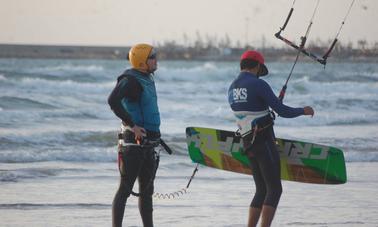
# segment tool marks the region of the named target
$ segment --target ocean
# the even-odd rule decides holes
[[[107,98],[115,84],[116,78],[129,64],[124,60],[0,59],[0,226],[111,226],[111,204],[119,182],[116,143],[120,123],[107,104]],[[355,62],[329,62],[325,69],[314,62],[298,62],[288,86],[284,103],[296,107],[309,105],[315,108],[315,116],[290,119],[276,118],[275,131],[278,137],[300,140],[334,146],[343,149],[346,161],[348,183],[341,185],[316,185],[283,181],[283,195],[272,226],[378,226],[378,64]],[[162,151],[160,165],[155,183],[155,191],[163,194],[182,190],[186,185],[195,167],[188,156],[185,139],[185,128],[189,126],[208,127],[230,130],[236,130],[235,120],[227,102],[227,88],[238,73],[238,62],[161,61],[155,76],[162,123],[161,128],[162,136],[175,152],[171,157]],[[154,218],[156,226],[200,227],[215,226],[247,226],[248,207],[254,192],[254,184],[251,176],[232,173],[201,166],[187,192],[174,198],[154,200]],[[270,83],[274,92],[278,94],[288,74],[293,62],[266,62],[271,73],[263,79]],[[136,197],[129,197],[125,213],[124,226],[141,226]]]

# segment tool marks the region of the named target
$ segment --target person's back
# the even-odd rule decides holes
[[[245,111],[258,112],[263,111],[268,109],[268,105],[263,99],[265,91],[263,89],[264,85],[264,81],[260,79],[256,76],[252,75],[248,72],[241,72],[237,78],[233,82],[230,87],[229,92],[229,100],[232,111]],[[252,88],[254,89],[247,89]]]
[[[262,216],[261,226],[270,226],[282,192],[282,186],[280,176],[280,158],[275,143],[275,137],[273,129],[274,119],[274,115],[269,108],[271,108],[281,116],[290,118],[302,115],[313,115],[313,111],[311,107],[299,108],[294,108],[284,105],[274,94],[269,84],[258,77],[260,77],[268,74],[268,70],[264,63],[264,59],[260,53],[256,51],[246,51],[241,57],[240,65],[241,71],[237,78],[231,84],[228,91],[228,101],[237,119],[237,124],[243,143],[243,148],[250,161],[256,188],[256,192],[250,206],[248,225],[250,227],[257,225],[260,215]]]

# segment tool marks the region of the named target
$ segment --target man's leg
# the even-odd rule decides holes
[[[278,205],[282,192],[282,186],[280,176],[280,159],[278,151],[276,149],[274,142],[269,140],[265,143],[266,151],[265,156],[261,159],[259,163],[261,168],[262,175],[264,179],[266,186],[267,192],[261,214],[262,215],[261,226],[266,227],[270,226],[274,217],[276,209]]]
[[[139,185],[139,189],[141,194],[138,201],[138,204],[144,227],[153,227],[153,200],[152,196],[154,191],[154,181],[156,165],[155,155],[153,149],[145,150],[144,151],[145,158],[144,156],[143,166],[140,172],[138,177]]]
[[[127,199],[130,195],[132,189],[138,173],[140,164],[140,158],[136,152],[130,152],[129,148],[123,147],[118,157],[119,167],[121,178],[119,187],[115,195],[112,206],[112,227],[121,227],[122,223]]]
[[[262,212],[262,214],[261,227],[270,227],[275,214],[276,208],[268,205],[263,205]]]
[[[256,227],[260,216],[261,210],[260,208],[250,207],[249,210],[248,227]]]
[[[266,188],[264,180],[260,170],[259,164],[256,156],[251,156],[253,157],[249,157],[256,189],[255,194],[251,203],[249,210],[248,227],[256,227],[260,217],[261,211],[262,206],[266,196]],[[255,153],[259,153],[259,146],[254,146]]]

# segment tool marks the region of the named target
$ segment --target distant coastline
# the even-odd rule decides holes
[[[125,59],[130,48],[129,46],[87,46],[29,45],[5,44],[0,44],[0,58],[37,58],[76,59]],[[253,49],[253,47],[225,47],[203,46],[187,47],[170,43],[158,46],[159,59],[164,60],[178,60],[221,61],[237,61],[243,51],[249,48]],[[338,46],[331,54],[329,60],[334,61],[359,61],[378,62],[378,49],[360,49]],[[288,61],[292,61],[298,52],[294,49],[289,47],[279,48],[269,47],[267,48],[256,48],[264,53],[266,60],[271,61],[277,60]],[[311,46],[308,50],[315,54],[320,53],[319,56],[326,52],[327,47],[323,47]],[[303,56],[301,60],[311,61],[311,59]]]

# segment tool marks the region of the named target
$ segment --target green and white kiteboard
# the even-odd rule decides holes
[[[338,148],[317,144],[299,141],[277,138],[276,142],[278,150],[280,154],[281,166],[281,179],[306,183],[327,184],[342,184],[347,181],[347,177],[343,152]],[[252,174],[248,157],[243,154],[243,147],[240,137],[236,137],[234,132],[208,128],[192,127],[187,127],[186,132],[187,142],[189,154],[192,161],[206,166],[238,173]]]

